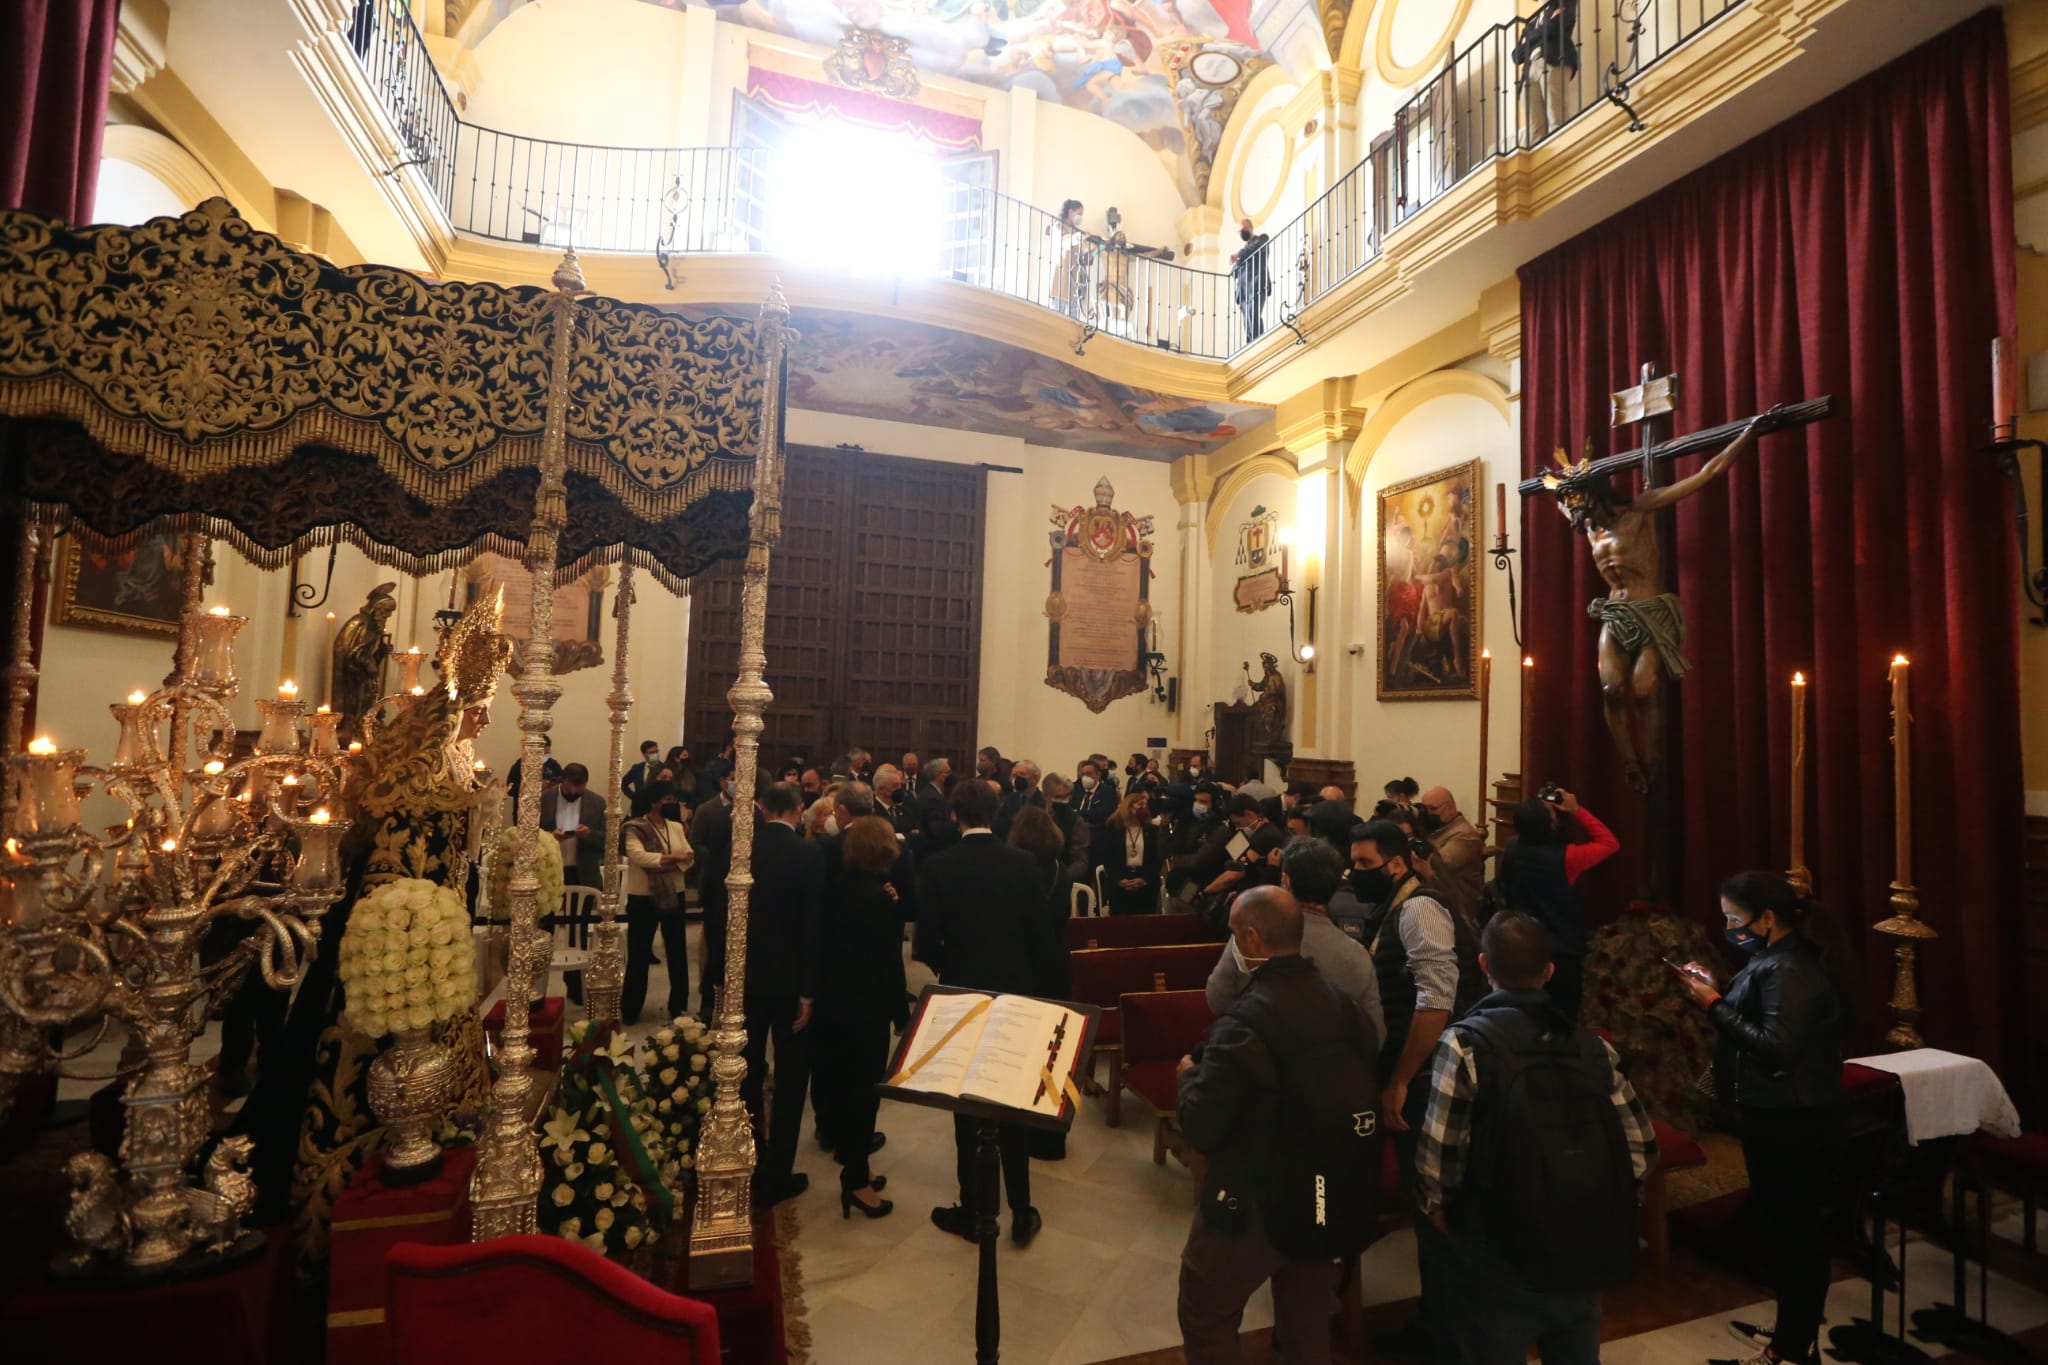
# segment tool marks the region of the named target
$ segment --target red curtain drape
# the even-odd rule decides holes
[[[94,200],[112,58],[118,24],[119,0],[11,0],[0,8],[0,207],[27,208],[78,223],[89,222]]]
[[[0,6],[0,208],[26,208],[77,223],[89,222],[94,202],[120,0],[10,0]],[[14,508],[0,509],[0,652],[11,637],[18,545],[22,529]],[[41,610],[34,617],[34,655],[41,657]],[[34,598],[39,609],[44,595],[39,584]]]
[[[1811,678],[1807,864],[1863,954],[1866,1023],[1881,1026],[1892,973],[1888,942],[1867,929],[1885,915],[1894,852],[1887,663],[1896,650],[1912,658],[1915,870],[1926,922],[1942,935],[1920,953],[1923,1029],[1931,1043],[1999,1061],[2019,1006],[2022,823],[2016,563],[2008,488],[1978,449],[1989,437],[1991,340],[2014,331],[2014,255],[2005,37],[1996,9],[1953,30],[1522,269],[1524,472],[1533,474],[1558,448],[1607,454],[1637,445],[1636,429],[1608,430],[1608,393],[1632,383],[1643,360],[1680,375],[1679,433],[1747,416],[1777,403],[1833,393],[1841,415],[1808,429],[1768,437],[1722,481],[1679,506],[1665,564],[1688,615],[1691,674],[1678,687],[1676,900],[1719,933],[1715,885],[1738,869],[1787,865],[1790,684],[1795,669]],[[1602,720],[1589,601],[1607,591],[1548,496],[1524,503],[1528,652],[1535,658],[1531,776],[1572,786],[1622,837],[1625,853],[1583,886],[1611,914],[1634,896],[1643,871],[1644,803],[1627,790]]]

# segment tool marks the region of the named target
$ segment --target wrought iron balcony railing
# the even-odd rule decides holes
[[[1077,350],[1098,334],[1211,359],[1227,359],[1269,330],[1297,327],[1299,315],[1376,258],[1386,238],[1490,160],[1536,146],[1588,111],[1607,104],[1635,123],[1628,86],[1639,74],[1743,1],[1737,0],[1586,0],[1565,23],[1518,19],[1484,31],[1402,105],[1360,163],[1230,273],[1194,268],[1063,229],[1052,214],[983,186],[948,180],[940,190],[937,231],[889,251],[888,271],[950,278],[1065,313],[1079,323]],[[847,212],[843,204],[804,204],[799,176],[782,152],[764,147],[634,148],[562,143],[463,122],[437,74],[404,0],[357,0],[349,38],[406,152],[459,232],[496,240],[599,251],[654,253],[668,266],[687,254],[784,250],[800,219]]]

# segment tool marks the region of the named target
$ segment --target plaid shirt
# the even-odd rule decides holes
[[[1419,1138],[1416,1160],[1421,1212],[1428,1214],[1444,1207],[1448,1191],[1458,1188],[1464,1177],[1470,1144],[1472,1110],[1478,1087],[1476,1055],[1456,1028],[1445,1028],[1434,1053],[1429,1078],[1430,1095]],[[1618,1058],[1611,1045],[1604,1043],[1613,1080],[1611,1098],[1628,1141],[1634,1175],[1640,1182],[1658,1157],[1652,1121],[1620,1070]]]

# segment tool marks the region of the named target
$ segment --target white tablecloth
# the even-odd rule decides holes
[[[1898,1075],[1903,1091],[1908,1141],[1913,1144],[1942,1137],[1967,1135],[1982,1130],[2004,1139],[2020,1135],[2020,1119],[2003,1085],[1988,1065],[1979,1059],[1934,1049],[1921,1049],[1850,1059],[1850,1063]]]

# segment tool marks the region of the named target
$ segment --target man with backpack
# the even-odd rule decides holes
[[[1198,1054],[1179,1063],[1178,1123],[1188,1142],[1208,1158],[1200,1204],[1183,1251],[1177,1309],[1188,1365],[1220,1365],[1241,1360],[1238,1337],[1245,1303],[1263,1282],[1272,1281],[1276,1332],[1300,1365],[1326,1365],[1330,1358],[1329,1319],[1337,1258],[1357,1253],[1372,1241],[1381,1143],[1372,1029],[1354,1000],[1327,983],[1301,952],[1303,912],[1285,889],[1263,885],[1243,892],[1230,909],[1232,948],[1250,977],[1216,1020]]]
[[[1533,1343],[1545,1365],[1596,1365],[1600,1354],[1600,1291],[1633,1281],[1638,1266],[1636,1188],[1658,1156],[1652,1123],[1604,1040],[1563,1022],[1543,989],[1552,970],[1551,935],[1536,918],[1509,910],[1494,917],[1483,930],[1480,963],[1494,990],[1444,1031],[1433,1056],[1417,1158],[1421,1210],[1448,1240],[1463,1299],[1454,1328],[1465,1365],[1521,1365]]]

